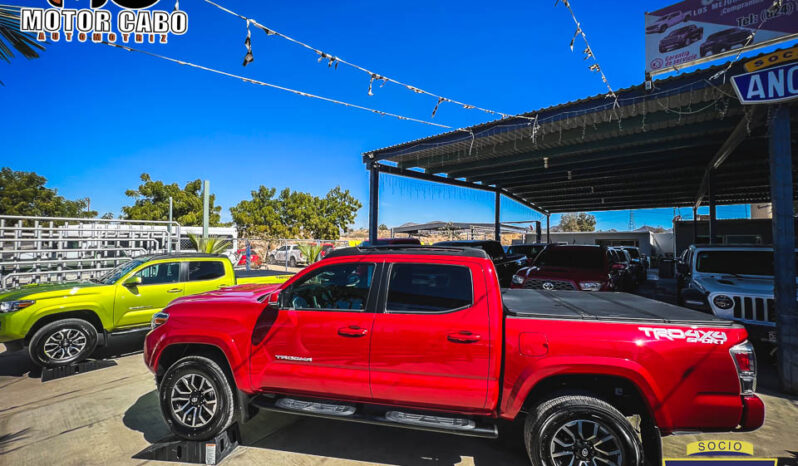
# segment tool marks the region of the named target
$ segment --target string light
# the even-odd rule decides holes
[[[473,131],[461,128],[456,129],[450,126],[433,122],[382,111],[367,107],[309,93],[249,78],[189,62],[173,58],[143,50],[134,48],[124,45],[103,41],[102,44],[132,52],[144,54],[160,59],[237,79],[247,83],[260,85],[288,92],[305,97],[312,98],[353,108],[366,111],[383,116],[387,116],[401,120],[410,121],[446,129],[466,132],[471,134],[473,146]]]
[[[602,81],[608,90],[607,98],[614,98],[613,108],[619,107],[618,98],[601,68],[595,55],[587,40],[586,35],[582,28],[580,23],[577,19],[569,0],[562,0],[562,2],[571,15],[576,26],[576,30],[570,44],[570,48],[573,53],[574,44],[577,37],[580,36],[585,43],[586,48],[583,50],[585,55],[584,60],[591,58],[596,62],[589,67],[590,70],[599,73]],[[556,0],[555,3],[555,8],[560,1],[560,0]]]
[[[503,118],[515,117],[524,118],[530,118],[525,116],[509,114],[486,108],[468,104],[451,98],[446,97],[424,90],[420,88],[369,70],[361,66],[345,60],[339,57],[321,50],[277,31],[266,26],[253,19],[249,18],[227,8],[211,0],[203,0],[207,3],[229,14],[240,18],[265,31],[267,35],[273,35],[281,38],[312,51],[320,57],[318,61],[328,60],[328,68],[334,65],[336,69],[339,63],[350,67],[365,73],[369,76],[368,96],[373,95],[372,88],[373,82],[376,80],[382,81],[381,87],[389,82],[403,87],[415,93],[427,95],[437,99],[437,103],[433,112],[433,117],[441,103],[446,102],[461,106],[462,108],[470,110],[473,109],[481,111],[485,113]]]

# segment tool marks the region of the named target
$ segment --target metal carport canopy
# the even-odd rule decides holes
[[[716,204],[736,204],[768,202],[770,198],[766,110],[740,104],[730,83],[730,76],[743,72],[743,61],[734,64],[724,75],[725,64],[657,81],[648,93],[643,84],[618,91],[618,108],[604,94],[443,134],[364,153],[364,163],[382,172],[490,191],[497,191],[543,213],[693,206],[703,198],[704,180],[709,167],[713,167],[712,191]],[[792,140],[798,125],[792,124]]]

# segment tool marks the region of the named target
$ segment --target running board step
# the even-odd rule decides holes
[[[498,432],[495,424],[476,419],[442,416],[438,413],[409,412],[373,405],[353,405],[324,400],[297,399],[288,397],[272,398],[265,396],[257,396],[251,402],[253,406],[263,410],[330,419],[344,420],[354,422],[427,431],[483,438],[498,438]]]

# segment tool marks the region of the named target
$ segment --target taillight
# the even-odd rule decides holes
[[[730,353],[734,361],[739,377],[742,394],[753,394],[756,388],[756,359],[753,345],[747,341],[731,348]]]

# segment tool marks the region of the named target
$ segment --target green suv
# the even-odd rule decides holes
[[[0,343],[5,343],[8,349],[20,349],[26,346],[33,362],[45,367],[55,367],[76,363],[88,357],[98,345],[104,345],[111,333],[148,329],[152,315],[166,307],[171,301],[181,296],[196,294],[238,284],[255,283],[281,283],[289,277],[285,275],[259,275],[250,273],[246,278],[237,279],[230,260],[223,256],[200,254],[182,254],[139,257],[119,265],[100,278],[87,281],[25,286],[0,292]]]

